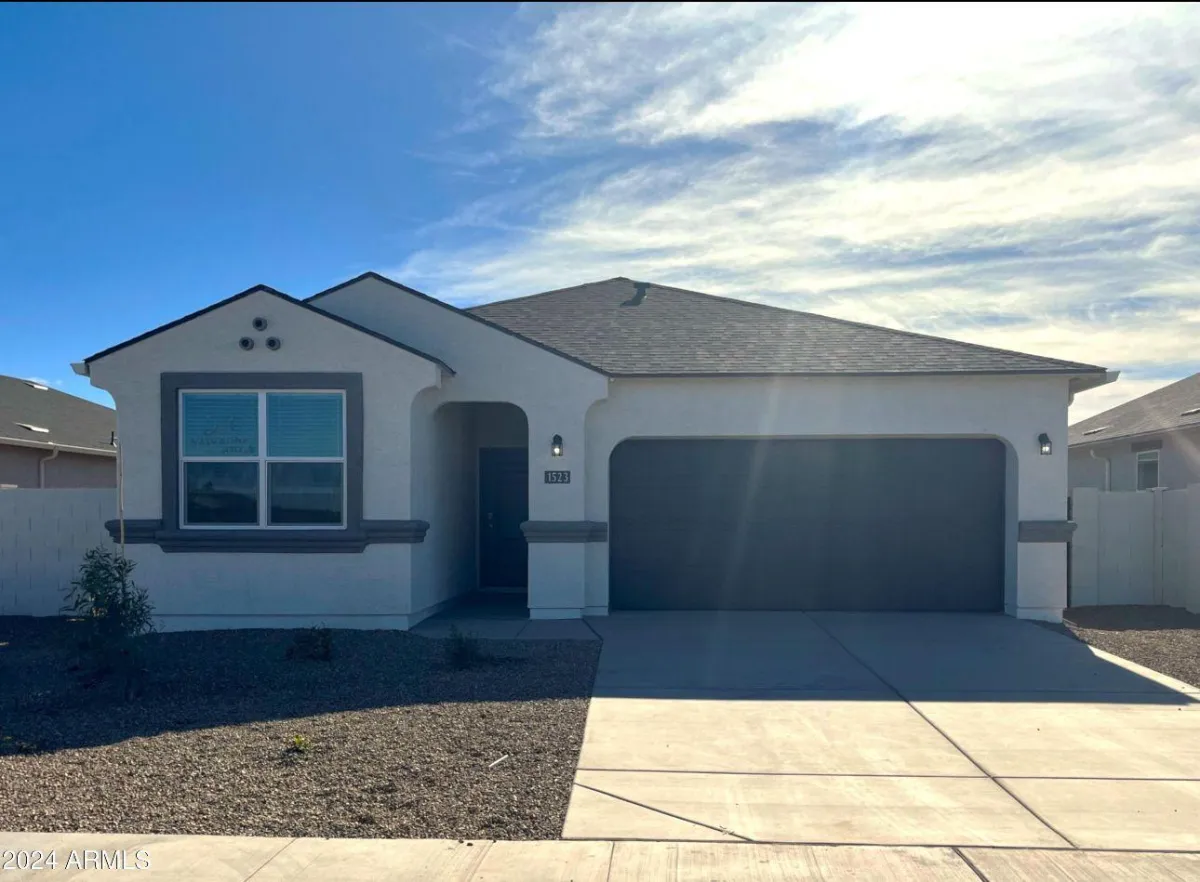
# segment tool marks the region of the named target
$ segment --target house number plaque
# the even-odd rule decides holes
[[[549,484],[570,484],[571,472],[568,470],[559,470],[553,471],[549,470],[544,472],[544,483]]]

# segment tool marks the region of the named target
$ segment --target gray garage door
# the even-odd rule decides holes
[[[612,453],[610,515],[610,602],[613,609],[999,610],[1003,602],[1005,449],[999,441],[970,439],[656,440],[623,441]]]

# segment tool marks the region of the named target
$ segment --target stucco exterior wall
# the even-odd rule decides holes
[[[59,451],[59,455],[45,464],[45,485],[39,485],[39,462],[52,454],[51,450],[0,444],[0,485],[9,484],[22,488],[36,488],[40,486],[49,489],[116,487],[116,458]]]
[[[1088,487],[1100,490],[1125,491],[1136,491],[1136,455],[1132,446],[1137,442],[1162,441],[1162,447],[1159,452],[1159,484],[1166,489],[1183,489],[1192,484],[1200,483],[1200,426],[1178,431],[1073,448],[1070,452],[1069,471],[1069,483],[1071,487]],[[1105,465],[1103,460],[1094,458],[1089,454],[1094,449],[1097,457],[1107,458],[1111,464],[1111,487],[1105,488]]]
[[[363,516],[370,519],[412,519],[411,404],[420,391],[440,383],[441,370],[436,364],[263,292],[244,298],[91,363],[92,384],[110,392],[116,404],[124,472],[125,516],[130,519],[162,518],[160,392],[161,372],[346,372],[363,374],[364,466]],[[358,554],[164,553],[156,545],[130,545],[127,552],[138,564],[139,580],[150,589],[163,627],[252,627],[274,617],[276,624],[306,625],[318,622],[367,627],[406,627],[411,609],[411,546],[398,544],[372,545]],[[259,343],[248,352],[237,347],[240,336],[253,336]],[[261,334],[250,325],[256,315],[267,319],[270,327]],[[267,335],[279,337],[283,347],[271,352],[263,343]]]
[[[1017,523],[1021,520],[1061,520],[1065,518],[1067,490],[1066,416],[1068,384],[1064,377],[1010,376],[998,377],[870,377],[683,380],[614,380],[607,398],[593,406],[588,415],[586,519],[607,521],[609,496],[608,461],[614,447],[626,438],[645,437],[859,436],[996,437],[1009,447],[1006,547],[1006,611],[1017,616],[1057,619],[1066,603],[1066,557],[1064,544],[1017,544]],[[608,554],[597,547],[586,549],[586,607],[595,611],[608,606]],[[1048,432],[1055,450],[1051,456],[1040,456],[1036,436]]]

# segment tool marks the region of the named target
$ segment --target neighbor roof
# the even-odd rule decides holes
[[[1200,426],[1200,372],[1079,422],[1069,428],[1069,445],[1082,445],[1173,430],[1191,426]]]
[[[374,330],[363,326],[301,300],[292,297],[265,285],[259,285],[237,294],[92,355],[83,360],[85,365],[173,328],[246,297],[256,293],[265,293],[340,324],[397,347],[426,360],[438,365],[453,376],[454,372],[444,361]]]
[[[1097,366],[1036,356],[864,324],[645,282],[645,298],[637,296],[639,283],[620,277],[475,307],[469,312],[565,353],[614,376],[676,376],[857,374],[862,375],[987,373],[1103,374],[1106,370]]]
[[[116,414],[112,409],[54,389],[33,381],[0,375],[0,445],[16,442],[21,446],[32,446],[48,448],[61,447],[107,455],[116,455],[111,441],[116,428]]]

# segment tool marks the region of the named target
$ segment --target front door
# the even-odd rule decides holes
[[[526,448],[482,448],[479,452],[480,521],[479,525],[480,547],[480,588],[527,588],[527,544],[520,525],[528,519],[528,452]]]

